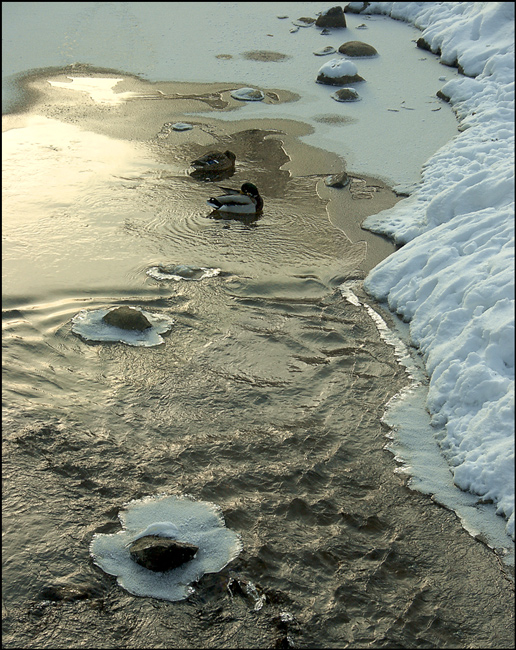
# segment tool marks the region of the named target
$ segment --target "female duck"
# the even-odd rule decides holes
[[[207,202],[209,206],[222,213],[245,214],[256,214],[261,212],[263,207],[263,200],[256,186],[246,181],[241,187],[240,191],[229,188],[221,187],[227,194],[213,198],[209,198]]]
[[[196,171],[205,173],[222,172],[234,171],[235,167],[236,155],[228,150],[224,152],[213,151],[206,154],[191,162],[191,165]]]

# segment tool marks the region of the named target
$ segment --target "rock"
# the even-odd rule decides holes
[[[343,9],[341,6],[335,6],[320,14],[316,21],[316,27],[345,28],[347,27]]]
[[[317,83],[321,83],[329,85],[338,85],[343,86],[352,83],[364,81],[362,77],[357,74],[357,69],[354,63],[351,62],[344,59],[332,59],[319,69],[317,79],[316,78]]]
[[[179,265],[160,265],[151,267],[146,271],[147,275],[157,280],[172,280],[179,281],[183,280],[198,281],[207,278],[218,276],[221,272],[221,268],[214,268],[200,267],[189,265],[177,264]]]
[[[307,27],[311,26],[314,22],[316,22],[314,18],[308,17],[301,17],[296,20],[292,21],[295,26],[300,27]]]
[[[45,587],[40,591],[39,596],[41,599],[55,602],[63,601],[67,602],[79,600],[83,600],[102,596],[102,591],[98,586],[81,584],[71,584],[69,585],[53,585]]]
[[[275,62],[282,61],[291,57],[283,53],[266,50],[255,50],[242,53],[245,59],[266,62]]]
[[[178,122],[173,124],[171,128],[176,131],[182,131],[189,130],[193,129],[193,125],[187,123],[179,122]]]
[[[232,91],[230,94],[232,98],[242,101],[260,101],[264,99],[265,95],[261,90],[247,87]]]
[[[150,322],[141,311],[127,306],[122,306],[112,310],[103,316],[102,320],[106,323],[115,327],[126,330],[131,330],[144,331],[153,325]]]
[[[435,53],[438,53],[433,51],[429,43],[422,37],[421,37],[416,41],[416,46],[421,49]]]
[[[157,572],[164,572],[178,567],[193,559],[199,548],[192,544],[175,540],[170,538],[153,535],[147,535],[140,538],[130,544],[129,549],[131,557],[135,562],[147,569]]]
[[[377,50],[372,46],[366,43],[359,41],[348,41],[340,46],[338,49],[339,52],[347,56],[352,57],[369,57],[378,56]]]
[[[313,54],[317,56],[324,56],[332,54],[335,54],[336,52],[335,48],[331,46],[327,46],[322,49],[317,51],[314,51]]]
[[[334,100],[340,102],[349,102],[361,100],[359,94],[355,89],[351,88],[343,88],[330,95]]]
[[[436,92],[436,96],[444,101],[449,102],[450,102],[451,98],[450,96],[447,96],[441,89]]]
[[[325,185],[329,187],[339,188],[343,188],[349,184],[350,180],[346,172],[343,172],[326,177],[325,181]]]
[[[360,14],[362,12],[372,3],[368,2],[352,2],[345,6],[344,11],[346,13]]]

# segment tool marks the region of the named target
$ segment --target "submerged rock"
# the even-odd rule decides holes
[[[347,56],[352,57],[371,57],[378,56],[377,50],[372,46],[366,43],[359,41],[348,41],[340,46],[338,49],[339,52]]]
[[[343,9],[341,6],[335,6],[320,14],[317,19],[315,23],[317,27],[343,28],[347,27]]]
[[[173,124],[171,128],[176,131],[182,131],[189,130],[193,129],[193,125],[191,124],[180,122],[176,122],[178,123]]]
[[[336,53],[336,49],[331,46],[327,46],[320,50],[318,50],[313,52],[314,55],[319,56],[324,56]]]
[[[346,172],[343,172],[326,177],[325,181],[325,185],[329,187],[339,188],[343,188],[349,184],[350,180]]]
[[[215,277],[220,274],[221,268],[212,268],[192,266],[190,265],[179,264],[177,265],[160,265],[151,267],[145,272],[150,276],[157,280],[172,280],[179,281],[183,280],[198,281],[207,278]]]
[[[110,311],[101,318],[106,324],[122,329],[129,330],[143,331],[153,326],[151,323],[141,311],[127,306],[121,306]]]
[[[357,101],[361,99],[357,91],[351,88],[343,88],[330,95],[333,99],[339,102],[348,102]]]
[[[178,567],[193,559],[198,550],[198,546],[185,542],[181,542],[170,538],[154,535],[148,535],[139,538],[131,543],[129,547],[130,556],[137,563],[147,569],[158,572],[164,572]]]
[[[282,61],[286,59],[290,58],[290,56],[280,52],[271,51],[267,50],[255,50],[242,53],[245,59],[266,62],[275,62]]]
[[[308,27],[317,21],[314,18],[310,17],[301,17],[296,20],[292,21],[295,26],[302,27]]]
[[[257,89],[246,87],[247,88],[242,88],[232,91],[230,94],[232,98],[242,101],[259,101],[263,100],[265,96],[263,92]]]
[[[58,584],[46,586],[40,591],[39,596],[41,599],[55,602],[63,601],[68,602],[100,597],[102,594],[102,590],[98,585],[92,584]]]

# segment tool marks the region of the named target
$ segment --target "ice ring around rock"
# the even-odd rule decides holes
[[[214,277],[220,274],[221,269],[215,268],[200,267],[189,265],[180,264],[178,265],[158,265],[150,267],[146,272],[149,276],[157,280],[173,280],[178,281],[185,280],[198,281],[207,278]]]
[[[230,93],[233,98],[242,101],[259,101],[263,100],[265,96],[263,92],[257,89],[250,88],[246,87],[235,90]]]
[[[217,573],[241,553],[242,545],[239,534],[226,528],[220,508],[211,502],[196,501],[188,495],[175,496],[160,495],[146,497],[126,503],[118,515],[124,530],[114,534],[94,534],[89,550],[94,563],[107,573],[116,576],[118,584],[133,595],[151,597],[172,601],[183,600],[195,591],[190,584],[197,581],[206,573]],[[161,572],[153,571],[142,566],[131,558],[130,547],[137,539],[149,534],[173,538],[180,542],[194,545],[199,548],[193,558],[176,568]]]
[[[171,128],[176,131],[182,131],[189,130],[193,129],[193,125],[186,123],[181,122],[177,122],[177,123],[172,124]]]
[[[175,320],[166,315],[147,312],[137,308],[131,308],[142,313],[151,326],[143,330],[133,329],[126,329],[109,324],[103,318],[118,308],[114,307],[94,310],[81,310],[72,320],[72,331],[85,340],[99,342],[121,342],[127,345],[149,347],[162,344],[164,340],[161,335],[171,330]]]

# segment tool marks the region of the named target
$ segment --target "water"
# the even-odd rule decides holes
[[[61,87],[71,70],[40,70],[26,80],[33,102],[24,113],[4,116],[3,295],[3,618],[5,648],[127,647],[507,647],[512,643],[513,584],[498,556],[464,530],[455,514],[410,489],[385,443],[391,429],[382,421],[386,402],[411,382],[393,347],[386,344],[365,305],[372,305],[359,283],[370,268],[395,249],[388,241],[360,229],[360,220],[398,200],[383,183],[366,177],[352,179],[353,192],[325,188],[321,178],[342,168],[341,158],[299,142],[309,129],[299,121],[241,118],[218,120],[216,112],[230,94],[212,95],[222,87],[169,83],[151,84],[120,72],[79,67],[77,75],[91,78],[95,97]],[[119,515],[126,503],[154,495],[184,495],[219,506],[227,527],[240,536],[244,550],[220,572],[202,576],[188,599],[176,602],[132,596],[94,564],[88,550],[94,535],[120,532]],[[208,148],[229,148],[237,154],[237,174],[221,183],[235,187],[252,178],[266,199],[260,220],[212,220],[206,201],[215,187],[188,176],[188,163]],[[175,319],[162,344],[148,348],[86,342],[71,332],[76,313],[126,304]],[[182,264],[221,269],[219,274],[196,281],[155,279],[146,272],[155,266]],[[112,80],[122,78],[119,90],[137,94],[121,106],[113,102]],[[192,131],[172,133],[166,125],[180,120],[194,124]],[[280,90],[275,106],[288,106],[293,94]],[[342,286],[350,286],[359,298],[354,305],[343,296]],[[196,94],[200,99],[160,100],[158,89],[168,97]],[[120,3],[98,3],[116,14]],[[77,3],[87,14],[93,3]]]
[[[350,193],[325,189],[315,171],[336,164],[331,156],[295,141],[299,126],[237,122],[229,128],[206,118],[191,131],[158,138],[165,120],[157,101],[134,102],[124,119],[154,133],[153,138],[125,140],[112,136],[122,127],[117,113],[58,95],[58,99],[16,119],[19,127],[6,131],[4,201],[4,570],[4,644],[8,647],[388,647],[470,647],[472,643],[491,646],[509,635],[512,585],[494,553],[465,533],[455,515],[408,488],[385,444],[384,404],[409,382],[408,375],[360,302],[352,305],[341,292],[347,281],[360,296],[360,280],[379,254],[388,254],[393,246],[369,233],[352,241],[328,216],[347,204],[353,233],[353,203],[387,207],[397,200],[386,187],[367,179],[372,199],[352,199]],[[227,527],[240,535],[244,550],[220,572],[203,576],[188,599],[174,603],[129,595],[90,560],[89,547],[93,535],[119,532],[118,515],[128,501],[161,494],[190,496],[220,506]],[[251,173],[265,200],[263,217],[244,221],[213,219],[205,202],[215,186],[188,176],[188,164],[210,142],[236,152],[240,168],[225,184],[238,187]],[[163,344],[148,348],[86,342],[72,333],[72,319],[78,312],[127,304],[175,319]],[[180,264],[219,268],[221,273],[196,281],[155,279],[146,273],[153,266]],[[287,169],[291,156],[302,173],[294,177]],[[101,112],[103,128],[90,127]]]

